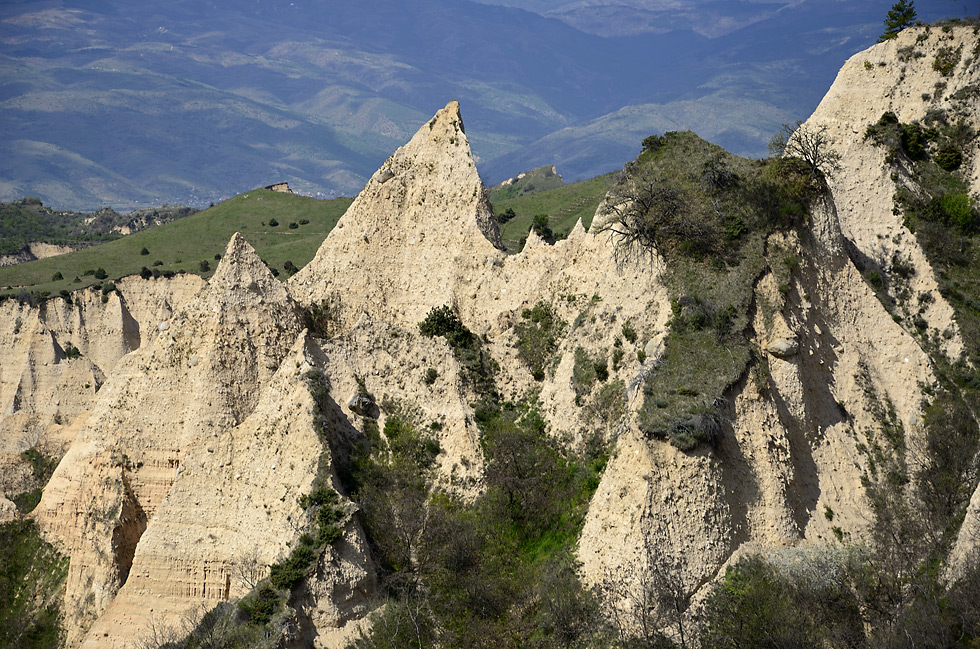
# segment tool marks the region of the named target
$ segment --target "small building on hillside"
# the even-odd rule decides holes
[[[280,182],[264,187],[265,189],[270,190],[275,192],[288,193],[293,193],[289,187],[287,182]]]

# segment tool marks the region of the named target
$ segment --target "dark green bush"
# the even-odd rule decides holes
[[[929,133],[918,124],[900,124],[900,141],[902,148],[910,159],[915,160],[920,160],[925,157],[926,147],[930,138]]]
[[[503,224],[511,220],[516,217],[516,214],[512,208],[508,208],[501,213],[496,215],[498,223]]]
[[[932,66],[934,70],[938,71],[942,75],[947,77],[951,75],[953,70],[960,60],[961,56],[961,48],[953,49],[949,47],[942,47],[937,53]]]
[[[637,333],[630,322],[627,321],[622,324],[622,332],[625,339],[631,343],[635,343],[637,339]]]
[[[517,340],[515,344],[519,359],[527,366],[535,380],[542,381],[545,376],[545,370],[557,351],[559,338],[564,333],[565,323],[556,317],[551,307],[543,302],[522,311],[522,320],[513,326]]]
[[[140,252],[140,255],[148,255],[150,254],[149,250],[145,247],[143,247]]]
[[[547,242],[554,243],[554,234],[550,228],[548,216],[544,214],[537,214],[532,219],[531,229],[540,237]]]
[[[935,159],[936,164],[941,168],[947,171],[953,171],[959,168],[962,162],[962,155],[956,147],[948,146],[937,152]]]
[[[95,278],[100,280],[107,279],[108,275],[106,270],[100,267],[94,273]],[[85,272],[88,274],[88,271]]]
[[[239,609],[245,614],[249,624],[256,625],[264,625],[269,623],[280,603],[280,596],[271,586],[263,585],[254,593],[240,600],[238,604]]]
[[[448,305],[433,307],[423,321],[419,323],[419,330],[425,336],[430,337],[441,336],[445,338],[450,347],[470,347],[473,343],[473,335]]]

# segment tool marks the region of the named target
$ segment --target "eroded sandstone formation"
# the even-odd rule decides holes
[[[333,454],[361,434],[361,410],[381,402],[406,403],[438,426],[440,485],[468,497],[480,491],[483,459],[472,404],[476,396],[444,341],[421,336],[417,325],[432,308],[450,304],[501,366],[495,381],[504,398],[522,399],[534,388],[551,433],[574,445],[596,430],[616,446],[585,520],[578,551],[584,581],[595,585],[610,576],[635,583],[665,565],[694,596],[743,551],[830,542],[835,527],[860,540],[871,518],[862,483],[867,467],[858,446],[881,425],[876,409],[881,402],[893,404],[898,422],[913,436],[920,419],[920,388],[933,382],[933,368],[914,336],[881,305],[852,261],[851,246],[883,264],[898,252],[916,264],[916,290],[936,294],[924,314],[932,327],[951,330],[945,352],[955,356],[962,347],[949,306],[939,294],[924,255],[891,209],[892,181],[877,150],[862,139],[866,125],[888,109],[905,119],[922,118],[921,90],[936,82],[923,63],[910,60],[900,74],[893,50],[916,38],[911,32],[852,58],[809,124],[828,127],[845,169],[830,179],[831,194],[812,205],[809,227],[776,243],[799,258],[799,270],[785,291],[770,273],[755,283],[756,301],[782,305],[775,313],[755,312],[752,342],[771,368],[765,387],[744,375],[725,395],[723,437],[718,449],[687,452],[641,434],[636,423],[644,378],[662,355],[672,306],[657,263],[618,258],[611,233],[578,224],[567,239],[550,246],[532,233],[520,254],[506,256],[470,151],[456,101],[444,107],[380,168],[320,248],[314,260],[284,285],[275,279],[240,234],[232,239],[215,275],[202,287],[192,277],[163,282],[126,279],[106,303],[82,291],[71,305],[55,299],[33,309],[5,302],[0,331],[4,360],[0,382],[1,432],[12,456],[23,448],[15,433],[36,425],[71,443],[34,514],[46,535],[71,556],[65,606],[70,646],[128,647],[154,623],[164,623],[246,592],[235,568],[250,560],[265,567],[285,557],[300,535],[303,510],[296,504],[318,475],[344,496]],[[338,646],[374,606],[375,571],[356,515],[344,520],[343,539],[321,555],[316,572],[298,591],[297,623],[316,646]],[[614,431],[602,428],[577,405],[572,380],[575,351],[611,349],[625,322],[637,332],[622,363],[610,369],[610,382],[621,381],[628,413]],[[516,355],[514,327],[524,309],[545,302],[569,325],[558,345],[555,364],[539,383]],[[313,306],[330,314],[330,331],[307,332],[302,310]],[[977,66],[960,65],[948,86],[976,83]],[[974,46],[970,30],[954,29],[941,46]],[[974,497],[963,535],[978,527],[980,497]],[[70,339],[82,356],[68,362],[63,348]],[[977,127],[976,107],[963,115]],[[363,407],[351,396],[371,394]]]

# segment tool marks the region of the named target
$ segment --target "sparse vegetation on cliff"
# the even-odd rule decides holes
[[[792,289],[792,265],[785,263],[786,252],[769,242],[770,235],[806,227],[809,203],[824,192],[824,179],[806,162],[793,158],[752,161],[736,157],[688,133],[668,133],[646,142],[644,153],[627,167],[619,184],[610,191],[605,219],[598,227],[612,235],[623,260],[643,260],[664,266],[664,280],[672,299],[673,316],[663,356],[648,374],[643,387],[644,399],[640,414],[641,427],[651,438],[666,439],[686,452],[716,442],[721,430],[719,409],[724,403],[725,391],[742,377],[754,355],[746,333],[757,279],[769,271],[784,279],[785,291]]]

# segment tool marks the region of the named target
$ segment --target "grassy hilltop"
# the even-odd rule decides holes
[[[348,198],[321,200],[262,189],[256,189],[239,195],[213,207],[180,220],[76,252],[0,269],[0,288],[4,293],[15,293],[21,289],[55,294],[62,290],[75,290],[99,281],[95,274],[101,267],[111,279],[140,273],[142,268],[164,272],[190,272],[208,276],[216,267],[216,255],[221,255],[234,232],[241,232],[268,265],[278,272],[289,262],[299,268],[311,260],[320,244],[353,200]],[[59,273],[63,279],[53,279]]]
[[[322,200],[256,188],[205,210],[179,220],[75,252],[0,269],[0,295],[25,291],[52,295],[81,288],[105,279],[113,279],[140,273],[144,267],[150,271],[195,273],[206,277],[211,274],[230,237],[239,231],[257,251],[262,259],[284,279],[290,275],[290,268],[301,268],[312,259],[321,243],[352,202],[350,198]],[[568,234],[579,218],[588,228],[596,208],[613,180],[613,174],[571,184],[563,184],[558,176],[551,176],[548,182],[532,185],[537,176],[531,172],[515,185],[493,187],[489,192],[498,218],[509,209],[516,215],[500,225],[507,251],[514,253],[520,250],[536,216],[544,215],[551,230],[558,239]],[[105,270],[107,278],[97,278],[95,274],[100,269]],[[207,262],[207,270],[203,270],[202,262]]]

